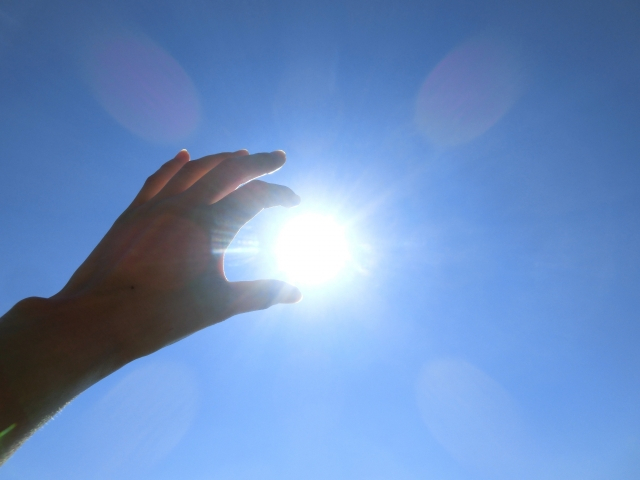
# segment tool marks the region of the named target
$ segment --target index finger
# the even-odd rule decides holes
[[[243,184],[258,177],[275,171],[282,167],[286,161],[286,153],[279,150],[269,153],[262,153],[226,159],[205,175],[181,195],[184,201],[191,206],[212,204],[220,200]]]
[[[157,199],[165,198],[180,194],[221,163],[229,158],[249,154],[247,150],[241,150],[234,152],[225,152],[206,156],[196,160],[193,160],[184,165],[180,170],[162,189],[156,196]]]

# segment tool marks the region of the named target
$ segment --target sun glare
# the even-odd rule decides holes
[[[344,266],[349,257],[348,246],[344,230],[332,217],[315,214],[307,214],[295,218],[285,225],[277,241],[275,252],[279,267],[292,281],[304,284],[319,284],[334,278]]]

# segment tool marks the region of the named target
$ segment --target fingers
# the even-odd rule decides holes
[[[299,289],[294,286],[284,282],[276,280],[258,280],[254,281],[232,282],[229,284],[231,297],[231,315],[235,315],[252,311],[265,309],[277,304],[291,304],[296,303],[302,300],[302,294]]]
[[[134,207],[144,203],[155,196],[190,159],[189,153],[185,150],[181,150],[175,157],[164,164],[155,173],[148,177],[139,193],[132,202],[131,206]]]
[[[157,199],[166,198],[181,193],[190,187],[202,177],[218,165],[225,160],[233,157],[250,155],[247,150],[241,150],[234,152],[225,152],[207,156],[189,162],[182,167],[178,173],[173,176],[157,195]]]
[[[287,158],[283,151],[242,156],[226,159],[205,175],[192,186],[182,194],[183,200],[188,206],[209,205],[217,202],[236,189],[240,185],[260,176],[276,171],[283,166]]]
[[[213,250],[217,252],[224,252],[242,226],[264,209],[277,206],[292,207],[300,204],[300,197],[293,192],[290,188],[257,180],[253,180],[234,191],[208,209],[207,216],[210,222],[215,224],[214,233],[212,238]]]

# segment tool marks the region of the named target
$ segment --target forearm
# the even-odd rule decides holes
[[[118,347],[118,342],[105,327],[109,320],[105,316],[107,312],[93,301],[85,299],[60,300],[37,298],[30,298],[20,302],[0,319],[0,419],[0,463],[4,462],[12,452],[38,428],[76,396],[129,361]]]

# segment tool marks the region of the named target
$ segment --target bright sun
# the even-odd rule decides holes
[[[306,214],[295,218],[285,225],[277,241],[275,252],[280,269],[295,282],[305,284],[317,284],[325,282],[335,277],[344,266],[349,257],[348,245],[343,228],[335,222],[333,218],[317,214]]]

